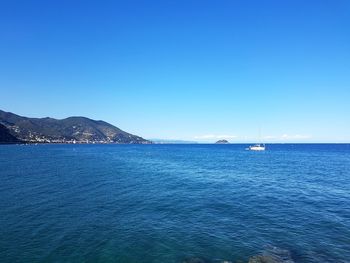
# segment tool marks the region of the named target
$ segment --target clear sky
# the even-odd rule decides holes
[[[49,117],[62,118],[79,115],[107,121],[125,130],[146,138],[161,138],[212,141],[225,137],[233,142],[256,141],[260,130],[265,141],[350,142],[350,0],[317,0],[233,1],[229,0],[195,1],[84,1],[19,1],[0,1],[0,109],[31,117]]]

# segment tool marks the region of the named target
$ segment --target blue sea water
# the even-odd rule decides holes
[[[350,144],[270,144],[265,152],[245,151],[246,145],[226,145],[14,145],[0,146],[0,262],[182,262],[187,258],[197,257],[210,262],[218,262],[222,260],[247,262],[251,256],[269,253],[273,250],[283,251],[285,262],[350,262]]]

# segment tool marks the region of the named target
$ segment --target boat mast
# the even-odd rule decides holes
[[[259,144],[262,144],[261,133],[261,125],[259,125],[259,141],[258,139]]]

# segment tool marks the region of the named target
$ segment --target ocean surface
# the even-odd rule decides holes
[[[281,144],[267,145],[266,152],[255,152],[245,151],[246,145],[197,145],[0,145],[0,262],[182,262],[199,257],[205,262],[238,261],[247,263],[250,257],[261,254],[272,255],[281,262],[350,262],[350,144]]]

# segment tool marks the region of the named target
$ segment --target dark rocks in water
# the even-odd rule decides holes
[[[263,255],[257,255],[250,258],[248,263],[295,263],[291,256],[291,254],[289,250],[287,250],[272,246],[268,245],[270,246],[267,246],[262,254]]]
[[[280,261],[276,261],[273,257],[269,256],[261,255],[257,255],[259,256],[254,256],[250,258],[248,263],[281,263]]]
[[[230,143],[226,140],[219,140],[215,143],[218,144],[228,144]]]
[[[188,258],[181,262],[184,263],[233,263],[232,261],[224,260],[209,260],[197,257],[191,257],[193,258]],[[244,263],[242,262],[235,262],[238,263]]]
[[[268,245],[263,248],[265,249],[263,250],[261,254],[250,257],[248,263],[295,263],[291,256],[291,254],[289,250],[279,248],[274,246]],[[205,259],[197,257],[193,257],[185,259],[181,262],[184,263],[233,263],[233,261],[218,259]],[[235,261],[235,263],[242,263],[244,262],[240,260],[239,261]]]
[[[184,260],[182,263],[207,263],[209,262],[205,260],[197,257],[192,257],[194,258],[189,258]]]

